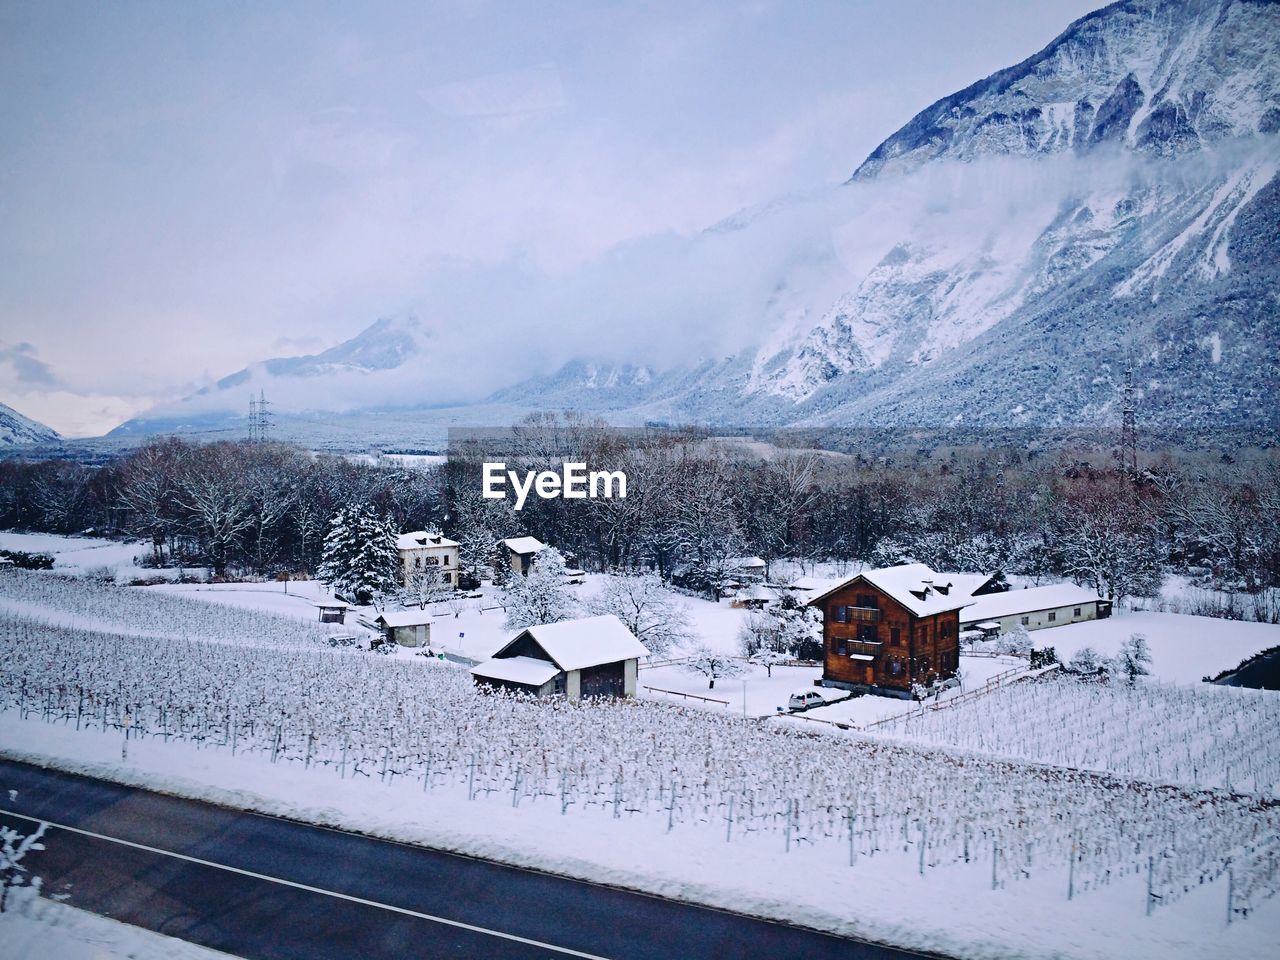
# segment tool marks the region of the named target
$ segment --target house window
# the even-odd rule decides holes
[[[1056,612],[1048,612],[1048,622],[1056,622]]]
[[[1029,616],[1022,616],[1020,620],[1021,625],[1025,626],[1029,625],[1030,621]]]
[[[421,569],[422,565],[422,557],[414,557],[414,565],[415,569]]]
[[[857,606],[865,608],[878,608],[878,598],[874,595],[857,595]]]
[[[834,618],[836,623],[849,623],[850,621],[849,607],[842,605],[834,607]]]
[[[1077,618],[1081,616],[1081,607],[1075,607],[1073,613],[1073,617]]]
[[[847,655],[847,642],[845,638],[841,637],[842,638],[837,638],[836,649],[838,655]]]
[[[892,644],[900,644],[901,632],[899,627],[890,627],[890,640]]]
[[[451,575],[447,572],[441,573],[441,583],[451,583]]]
[[[894,676],[899,676],[902,672],[902,665],[900,659],[894,658],[890,664],[890,673]]]
[[[427,556],[427,564],[433,566],[439,566],[439,558],[435,556]]]
[[[872,643],[877,642],[877,634],[876,627],[871,624],[861,624],[858,628],[857,637],[858,641],[866,643],[868,642]]]

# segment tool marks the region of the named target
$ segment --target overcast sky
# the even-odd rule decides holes
[[[930,102],[1035,52],[1095,4],[1084,0],[1006,0],[624,4],[597,2],[320,4],[0,2],[0,400],[70,435],[100,434],[129,416],[265,357],[311,353],[348,338],[381,315],[432,314],[433,294],[455,276],[569,277],[622,243],[656,235],[691,235],[742,208],[840,183],[873,147]],[[515,303],[484,318],[488,339],[530,335]]]

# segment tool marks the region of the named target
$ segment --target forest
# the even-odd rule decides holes
[[[887,564],[915,559],[941,570],[997,571],[1032,578],[1071,578],[1115,600],[1155,594],[1169,573],[1215,591],[1216,615],[1276,621],[1275,588],[1280,587],[1280,460],[1269,450],[1216,456],[1171,450],[1142,456],[1138,469],[1125,469],[1106,451],[944,448],[857,452],[856,444],[817,450],[810,439],[779,434],[766,441],[709,435],[705,431],[616,428],[547,414],[493,434],[460,431],[451,438],[448,459],[423,467],[365,462],[272,442],[195,443],[173,437],[154,440],[101,465],[66,460],[0,460],[0,528],[145,539],[152,544],[148,564],[205,567],[214,578],[305,576],[317,570],[330,521],[345,505],[364,504],[401,531],[434,527],[460,542],[463,571],[478,578],[499,539],[527,533],[555,546],[588,570],[651,569],[680,587],[713,595],[735,556],[758,555],[780,576],[808,572],[816,562]],[[528,500],[523,509],[481,496],[481,462],[494,459],[532,467],[572,460],[627,473],[626,498]]]

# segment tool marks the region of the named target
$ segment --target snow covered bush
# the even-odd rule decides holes
[[[698,646],[683,666],[689,672],[698,673],[708,678],[708,689],[714,689],[716,679],[739,677],[744,671],[741,661],[704,646]]]
[[[0,826],[0,913],[5,913],[11,890],[28,883],[26,879],[27,869],[21,864],[28,852],[46,849],[40,841],[47,829],[47,824],[41,823],[33,833],[24,835],[12,828]],[[39,878],[34,878],[29,881],[29,885],[38,891],[40,883]]]
[[[533,625],[557,622],[571,618],[577,610],[577,601],[566,581],[566,566],[562,555],[552,547],[539,552],[535,562],[526,576],[514,575],[499,595],[499,601],[506,611],[506,625],[508,629],[517,630]]]

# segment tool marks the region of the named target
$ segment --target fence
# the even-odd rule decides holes
[[[681,697],[687,699],[691,699],[719,704],[727,707],[729,701],[683,692],[645,686],[642,688],[652,693],[658,693]]]

